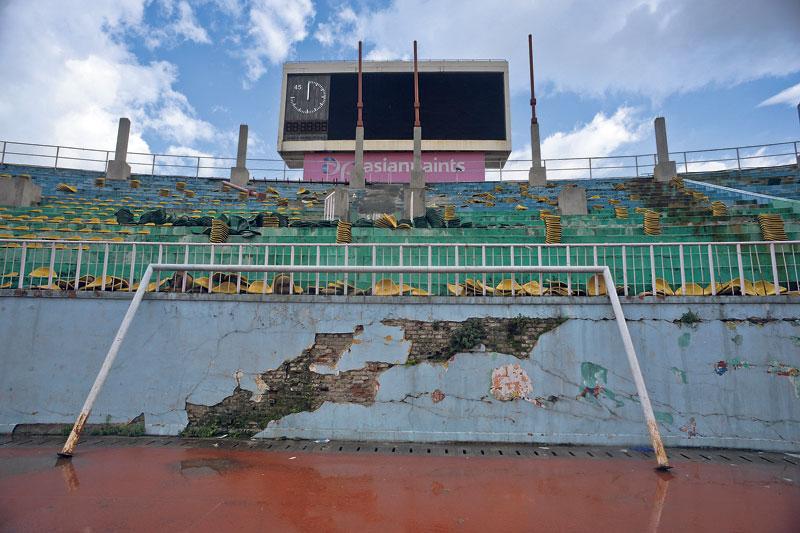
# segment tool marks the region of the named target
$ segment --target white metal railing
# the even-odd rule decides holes
[[[288,272],[291,277],[304,273],[331,273],[337,276],[357,275],[361,273],[389,275],[427,275],[429,280],[432,275],[469,275],[472,271],[470,267],[458,266],[441,267],[387,266],[296,266],[254,265],[240,264],[220,266],[216,265],[179,263],[169,264],[148,264],[143,274],[142,281],[133,298],[114,338],[81,410],[59,455],[63,457],[71,457],[93,408],[94,403],[104,384],[145,293],[154,272],[205,271],[211,276],[217,268],[225,272],[236,272],[241,279],[241,274],[250,272],[277,273]],[[509,269],[514,275],[555,274],[559,273],[600,276],[608,289],[607,293],[624,347],[656,459],[657,469],[668,470],[670,466],[623,311],[609,268],[605,266],[514,266]],[[482,267],[483,275],[492,273],[505,274],[507,267]]]
[[[379,280],[376,273],[385,266],[438,268],[455,266],[474,269],[471,279],[478,281],[479,295],[490,295],[503,279],[513,279],[511,295],[531,294],[550,295],[594,295],[603,293],[595,277],[562,273],[545,279],[542,275],[517,278],[512,275],[514,268],[524,266],[607,266],[622,295],[661,294],[699,295],[703,294],[776,295],[800,290],[800,241],[555,244],[357,243],[353,244],[307,243],[286,244],[278,243],[181,243],[0,239],[0,287],[22,289],[134,291],[147,265],[153,263],[184,263],[218,265],[247,264],[256,266],[303,267],[291,281],[308,294],[327,294],[332,284],[339,282],[340,294],[369,294]],[[445,296],[454,293],[454,287],[465,283],[465,276],[436,274],[405,276],[395,273],[390,279],[399,286],[417,289],[416,293]],[[153,290],[177,292],[218,292],[221,281],[211,276],[204,287],[195,282],[196,272],[182,277],[179,286],[170,286],[160,272]],[[355,266],[372,269],[372,273],[359,272],[342,281],[325,270],[328,266]],[[249,286],[258,280],[264,293],[272,275],[261,273],[249,279],[236,279],[236,292],[253,292]],[[486,268],[508,268],[505,273],[487,273]],[[516,283],[529,286],[522,293]]]
[[[798,162],[800,140],[780,143],[671,152],[669,157],[677,163],[678,170],[687,173],[717,170],[743,169],[793,164]],[[8,141],[0,141],[0,163],[27,164],[51,167],[104,171],[113,155],[113,150]],[[657,155],[651,153],[613,156],[597,156],[544,159],[549,179],[574,178],[636,177],[652,175]],[[227,178],[236,158],[207,155],[182,155],[129,152],[126,159],[135,173],[145,174]],[[269,181],[297,181],[303,178],[302,159],[291,161],[293,168],[289,168],[285,159],[271,158],[248,158],[246,165],[254,179]],[[486,170],[486,180],[527,179],[532,160],[487,160],[487,168],[500,166],[500,170]],[[335,182],[337,177],[332,177],[326,181]]]

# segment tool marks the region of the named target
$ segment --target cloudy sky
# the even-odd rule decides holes
[[[275,157],[281,63],[290,60],[353,59],[358,38],[364,39],[369,59],[408,58],[413,38],[419,41],[421,58],[473,59],[500,58],[510,61],[512,105],[512,138],[516,155],[527,156],[529,108],[527,86],[527,33],[534,34],[538,97],[544,158],[653,152],[652,118],[666,115],[673,151],[800,140],[797,107],[800,97],[800,5],[797,0],[538,0],[497,2],[468,0],[0,0],[0,70],[3,80],[0,102],[0,139],[113,149],[118,116],[132,119],[130,150],[178,154],[234,154],[238,123],[250,124],[250,156]]]

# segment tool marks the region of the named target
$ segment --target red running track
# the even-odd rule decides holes
[[[625,532],[800,531],[800,467],[789,465],[746,466],[675,461],[672,474],[655,473],[650,461],[624,459],[427,457],[352,454],[296,453],[167,447],[84,448],[70,461],[56,463],[55,450],[41,447],[0,449],[0,531],[379,531],[383,533],[398,531],[558,531]]]

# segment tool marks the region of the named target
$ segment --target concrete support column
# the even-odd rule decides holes
[[[365,189],[364,152],[364,127],[359,125],[356,129],[355,150],[355,162],[353,171],[350,178],[349,187],[352,189]]]
[[[29,207],[40,204],[42,188],[35,184],[29,176],[25,175],[18,176],[0,177],[0,205],[4,206],[19,207]]]
[[[411,188],[424,188],[426,184],[424,172],[422,168],[421,157],[421,127],[416,125],[413,129],[413,160],[410,184]]]
[[[235,184],[244,187],[248,184],[250,177],[249,172],[246,167],[247,148],[248,136],[248,125],[244,124],[241,124],[239,130],[239,136],[238,141],[236,166],[231,168],[230,181]]]
[[[119,119],[118,131],[116,143],[115,156],[114,160],[109,161],[106,176],[110,180],[125,180],[130,178],[131,172],[131,167],[127,164],[126,159],[130,130],[130,120],[124,117]]]
[[[585,188],[570,184],[563,187],[558,197],[558,205],[561,215],[586,215],[588,212],[586,190]]]
[[[657,163],[654,169],[654,180],[658,182],[667,182],[671,179],[677,177],[676,166],[675,162],[669,160],[669,152],[668,148],[666,126],[664,117],[657,117],[654,122],[657,154]]]
[[[536,186],[544,186],[546,183],[546,168],[543,166],[541,158],[540,137],[538,122],[531,122],[531,139],[532,161],[532,165],[529,171],[529,185]]]
[[[333,207],[333,220],[337,219],[345,221],[349,221],[350,215],[349,196],[347,187],[342,186],[335,186],[333,193],[333,198],[334,202]]]
[[[404,218],[413,220],[415,218],[425,216],[426,211],[425,200],[425,188],[404,187]]]

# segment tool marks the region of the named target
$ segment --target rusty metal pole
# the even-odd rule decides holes
[[[416,39],[413,43],[413,66],[414,70],[413,74],[414,86],[414,114],[415,118],[414,123],[414,127],[421,127],[420,118],[420,111],[419,90],[418,75],[417,52],[417,43]]]
[[[529,56],[530,87],[531,94],[530,103],[532,109],[531,122],[533,124],[537,124],[538,122],[536,114],[536,103],[534,83],[533,51],[532,34],[528,34]]]
[[[102,389],[129,327],[146,291],[154,269],[151,263],[145,271],[141,279],[140,284],[132,300],[91,389],[79,414],[67,440],[58,455],[62,457],[71,457],[90,414],[97,397]]]
[[[358,85],[357,108],[357,127],[363,127],[363,119],[362,112],[363,108],[362,89],[362,41],[358,41]]]

